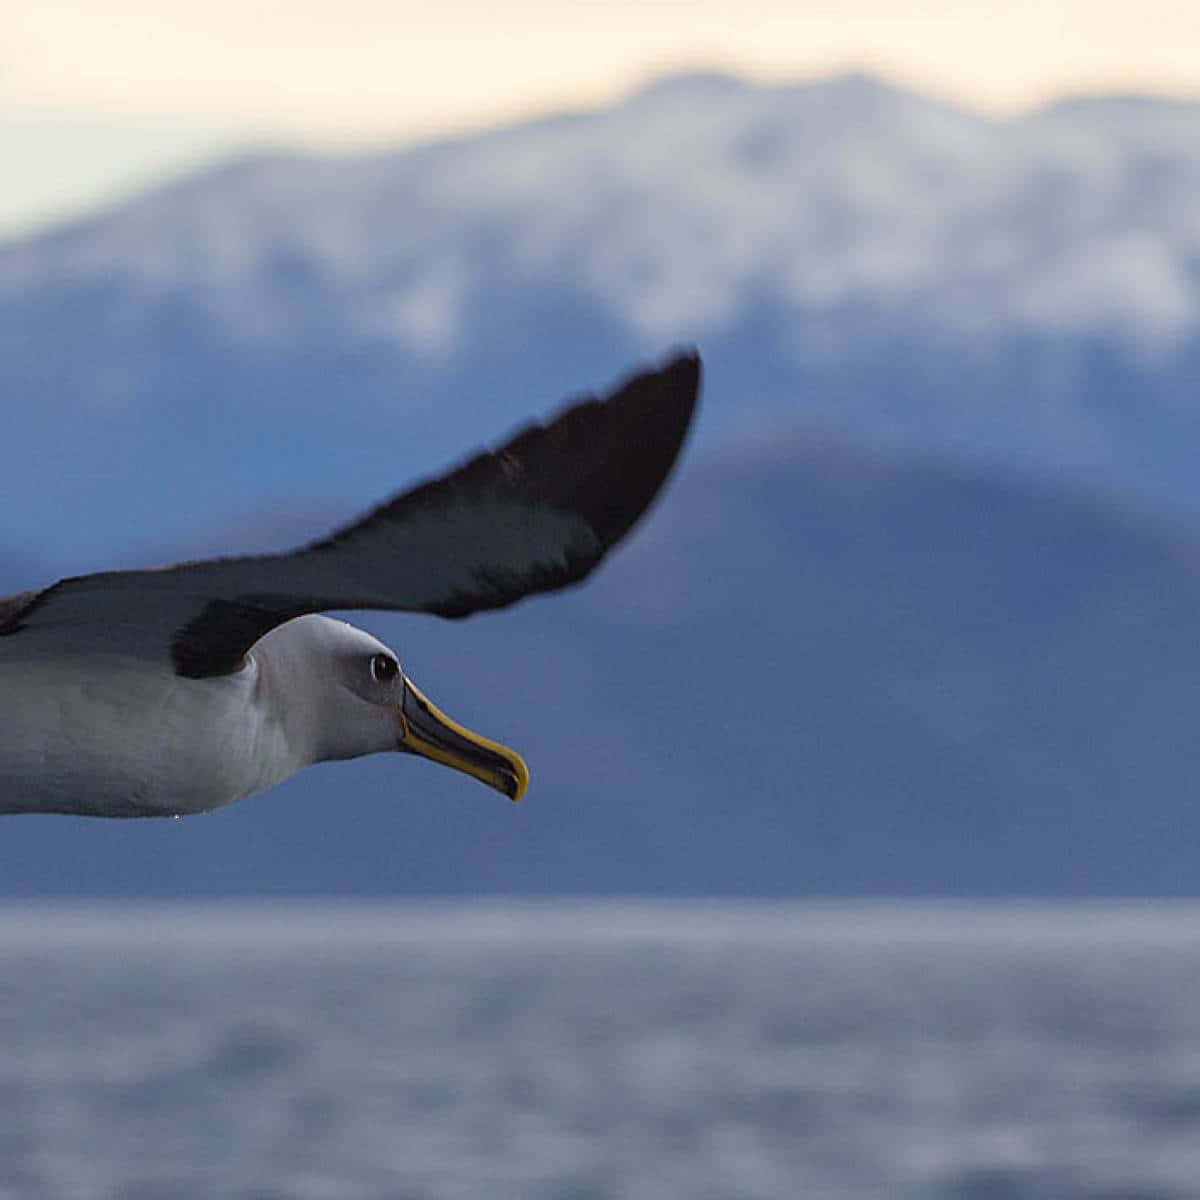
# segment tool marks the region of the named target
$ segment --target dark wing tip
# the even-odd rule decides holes
[[[581,519],[593,533],[596,543],[586,552],[572,551],[555,567],[510,571],[502,566],[476,571],[475,586],[423,606],[424,611],[455,619],[483,610],[504,607],[528,595],[556,590],[583,581],[647,511],[669,476],[686,439],[698,401],[702,373],[700,357],[694,351],[677,355],[660,367],[634,373],[601,398],[586,396],[575,399],[546,423],[529,426],[496,450],[478,455],[452,475],[417,488],[404,499],[408,502],[436,502],[449,484],[467,493],[514,496],[529,506],[567,512]]]
[[[637,374],[621,387],[606,402],[614,408],[615,427],[636,440],[637,453],[630,456],[628,441],[623,448],[627,464],[618,488],[609,495],[593,498],[592,524],[609,547],[625,536],[657,496],[679,457],[697,406],[701,381],[701,359],[693,352],[678,356],[659,370]]]
[[[529,504],[578,514],[596,534],[601,553],[586,566],[581,565],[557,586],[582,578],[601,556],[627,533],[654,500],[680,454],[697,405],[702,373],[700,357],[694,350],[676,355],[662,366],[633,373],[602,398],[588,395],[577,397],[546,422],[529,425],[495,450],[481,452],[448,474],[428,480],[386,501],[368,514],[305,547],[309,551],[333,550],[347,541],[422,508],[438,508],[453,494],[465,497],[507,494]],[[550,590],[549,582],[531,590]],[[472,601],[462,611],[476,611]]]
[[[580,515],[595,532],[604,552],[625,536],[653,502],[677,460],[695,412],[701,381],[701,360],[695,352],[678,355],[659,368],[641,371],[627,378],[602,399],[587,399],[570,406],[544,426],[535,426],[516,437],[499,452],[523,464],[538,501]]]

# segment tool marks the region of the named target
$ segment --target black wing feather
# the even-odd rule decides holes
[[[531,425],[494,451],[481,453],[453,471],[415,486],[327,537],[291,553],[188,563],[153,571],[112,572],[64,580],[42,591],[0,600],[0,637],[30,630],[86,641],[102,629],[107,647],[135,654],[168,654],[177,674],[198,679],[239,669],[249,648],[270,629],[301,614],[335,609],[384,609],[427,612],[452,619],[506,606],[527,595],[559,589],[582,580],[629,530],[652,502],[676,460],[692,418],[700,384],[700,360],[689,354],[629,378],[605,398],[583,397],[545,424]]]

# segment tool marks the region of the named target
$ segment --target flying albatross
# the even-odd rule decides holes
[[[528,771],[517,753],[463,728],[436,708],[405,675],[394,652],[366,632],[320,614],[327,610],[397,610],[459,618],[580,582],[627,533],[658,493],[678,455],[695,407],[700,378],[699,357],[686,355],[631,377],[604,398],[583,397],[544,425],[532,424],[499,448],[397,496],[332,535],[289,553],[204,560],[149,570],[106,572],[64,579],[41,590],[0,598],[0,812],[56,812],[108,817],[178,816],[218,808],[266,789],[312,763],[395,749],[461,770],[517,800],[527,787]]]

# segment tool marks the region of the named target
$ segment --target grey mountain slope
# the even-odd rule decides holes
[[[6,821],[0,887],[10,894],[80,890],[107,893],[384,892],[589,892],[804,894],[1195,894],[1198,835],[1200,655],[1194,634],[1200,594],[1196,544],[1172,530],[1076,495],[1033,489],[920,459],[867,457],[849,448],[782,439],[767,451],[685,470],[656,516],[582,591],[451,625],[414,617],[372,621],[435,696],[474,726],[516,745],[529,757],[534,785],[515,810],[420,765],[383,758],[310,773],[239,809],[157,830],[110,830],[58,819]]]

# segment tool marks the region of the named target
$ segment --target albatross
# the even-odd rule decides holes
[[[367,632],[321,614],[331,610],[393,610],[459,618],[581,582],[629,531],[657,495],[677,458],[694,412],[700,381],[699,357],[685,354],[629,377],[603,398],[584,396],[544,424],[531,424],[499,447],[393,497],[357,520],[293,552],[187,562],[156,569],[103,572],[63,579],[47,587],[0,599],[0,813],[49,812],[105,817],[174,817],[223,807],[277,784],[308,765],[386,751],[413,753],[466,773],[517,801],[527,788],[528,770],[517,752],[468,730],[440,711],[405,674],[396,653]]]

